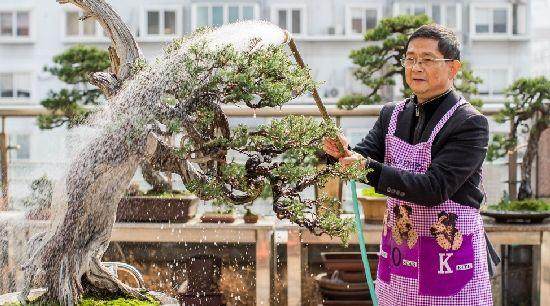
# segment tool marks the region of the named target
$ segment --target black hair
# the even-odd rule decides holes
[[[447,28],[443,26],[436,24],[430,24],[419,27],[409,38],[405,50],[407,50],[409,44],[413,39],[420,38],[424,38],[433,39],[438,41],[438,48],[439,52],[443,54],[444,58],[456,60],[460,60],[460,43],[457,37],[454,32]]]

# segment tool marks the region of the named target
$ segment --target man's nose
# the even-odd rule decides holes
[[[424,71],[424,69],[422,65],[421,65],[419,61],[415,61],[412,67],[411,66],[412,71],[416,71],[420,72]]]

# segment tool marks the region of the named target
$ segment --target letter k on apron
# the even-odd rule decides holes
[[[482,219],[478,209],[462,205],[449,200],[432,207],[424,206],[389,197],[384,221],[376,284],[376,290],[381,306],[417,305],[458,306],[493,305],[487,263],[486,246]],[[431,162],[431,146],[436,136],[458,107],[468,102],[461,98],[441,119],[435,127],[428,141],[412,145],[395,136],[398,115],[404,109],[405,101],[397,104],[392,114],[387,134],[385,138],[385,164],[415,173],[425,173]]]

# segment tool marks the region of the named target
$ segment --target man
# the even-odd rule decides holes
[[[439,25],[424,25],[412,34],[407,44],[406,54],[402,61],[405,70],[406,82],[415,94],[410,98],[398,103],[390,103],[384,106],[374,127],[356,147],[350,150],[346,138],[339,136],[346,152],[339,153],[336,139],[324,139],[324,150],[346,167],[359,160],[362,166],[374,169],[368,176],[368,182],[376,191],[389,197],[383,231],[380,251],[376,290],[381,305],[493,305],[487,262],[486,240],[479,209],[485,194],[480,188],[482,177],[481,167],[486,154],[488,139],[488,120],[453,89],[453,81],[461,66],[458,38],[451,31]]]

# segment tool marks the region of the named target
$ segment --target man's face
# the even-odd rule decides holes
[[[436,61],[429,65],[421,65],[417,62],[411,67],[405,68],[406,82],[418,98],[422,100],[428,99],[444,92],[452,86],[452,82],[460,66],[460,62],[456,61]],[[438,51],[438,41],[434,39],[424,38],[416,38],[409,43],[405,57],[407,58],[422,59],[442,59],[445,57]]]

